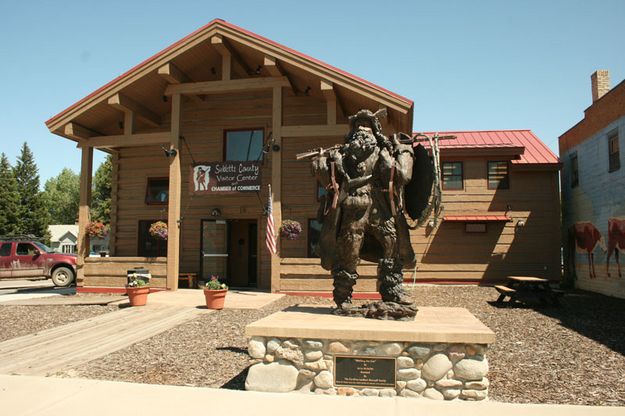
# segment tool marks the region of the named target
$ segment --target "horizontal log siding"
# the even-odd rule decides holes
[[[193,158],[197,162],[223,161],[223,130],[264,128],[266,140],[271,132],[272,91],[255,91],[238,94],[212,95],[200,103],[184,102],[182,106],[181,123],[181,134],[189,146],[181,142],[180,148],[183,179],[181,212],[182,218],[180,271],[200,273],[201,219],[214,219],[210,212],[217,207],[222,213],[221,219],[256,219],[258,226],[258,286],[263,289],[270,289],[270,259],[264,243],[264,232],[266,223],[258,197],[254,192],[215,196],[192,196],[189,191],[188,180]],[[118,157],[117,205],[114,209],[116,229],[115,249],[118,256],[137,256],[138,221],[142,219],[167,219],[167,205],[145,205],[145,194],[148,177],[168,177],[168,161],[159,145],[146,147],[121,148]],[[321,124],[325,121],[325,103],[312,97],[296,97],[286,91],[283,99],[284,125]],[[293,155],[272,151],[267,155],[262,168],[263,188],[260,196],[263,205],[267,200],[267,186],[271,177],[271,158],[282,156],[287,163]],[[282,194],[288,196],[292,189],[285,187]]]
[[[560,234],[557,171],[533,171],[511,170],[510,190],[487,190],[486,168],[488,159],[472,158],[464,160],[464,190],[443,191],[444,215],[475,214],[491,211],[506,211],[507,205],[511,207],[510,215],[514,221],[506,223],[487,223],[487,233],[465,233],[465,223],[440,223],[436,229],[431,231],[424,227],[411,232],[411,242],[418,259],[417,271],[404,270],[405,281],[459,281],[489,283],[500,281],[508,275],[529,275],[558,279],[560,275]],[[307,219],[315,217],[317,210],[314,181],[310,176],[309,162],[300,166],[295,162],[291,162],[289,175],[282,180],[292,183],[292,198],[285,196],[286,208],[284,217],[301,221],[304,231],[300,239],[295,241],[282,241],[284,257],[289,257],[282,260],[282,289],[320,291],[332,289],[330,273],[322,268],[316,259],[296,259],[307,254]],[[375,291],[375,264],[363,262],[358,270],[364,281],[355,287],[356,291]],[[290,152],[300,151],[285,146],[285,156]],[[520,219],[525,222],[525,227],[516,227]],[[328,138],[326,146],[336,142]],[[291,141],[290,146],[296,147],[296,143]]]
[[[91,287],[120,287],[125,285],[127,281],[127,270],[137,268],[147,268],[150,272],[152,276],[150,283],[151,287],[162,288],[166,288],[166,257],[153,258],[137,257],[94,257],[85,259],[85,275],[84,286]]]

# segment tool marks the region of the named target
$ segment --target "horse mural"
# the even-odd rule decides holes
[[[596,278],[596,274],[594,266],[594,251],[598,244],[605,253],[607,249],[602,235],[596,227],[590,222],[577,222],[572,225],[569,231],[569,239],[571,240],[570,249],[573,250],[573,242],[575,247],[575,252],[582,254],[587,254],[589,267],[589,277],[592,279]],[[575,255],[574,251],[571,255],[573,264],[573,268],[575,268]]]
[[[622,276],[619,260],[619,251],[625,251],[625,218],[609,218],[608,223],[608,239],[607,260],[606,269],[608,278],[611,276],[609,269],[610,258],[613,253],[617,265],[618,277],[621,278]]]

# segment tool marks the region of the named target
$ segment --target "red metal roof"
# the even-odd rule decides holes
[[[484,214],[482,215],[447,215],[443,217],[443,221],[452,222],[508,222],[513,220],[506,215],[488,214]]]
[[[496,148],[508,148],[523,147],[525,150],[518,158],[511,161],[512,164],[521,165],[533,164],[538,165],[559,165],[560,162],[558,158],[540,139],[529,130],[495,130],[491,131],[460,131],[438,132],[439,136],[448,135],[455,135],[457,139],[439,140],[439,146],[441,150],[448,149],[473,149]],[[432,132],[423,133],[429,135],[435,134]],[[427,145],[427,141],[422,144]]]
[[[94,96],[110,87],[119,81],[149,64],[162,55],[184,43],[198,33],[206,31],[212,26],[220,25],[248,35],[256,39],[273,45],[283,50],[315,63],[328,69],[341,74],[356,81],[367,85],[384,93],[392,96],[404,102],[409,106],[413,106],[413,101],[409,99],[352,74],[337,68],[324,62],[249,31],[226,21],[222,19],[215,19],[210,22],[140,63],[90,94],[54,116],[44,123],[48,125],[68,112],[77,107]]]

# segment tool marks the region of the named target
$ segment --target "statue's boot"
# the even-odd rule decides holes
[[[342,269],[333,271],[333,277],[334,281],[333,284],[334,288],[333,293],[333,299],[339,309],[343,309],[348,308],[351,303],[353,287],[356,283],[358,277],[358,273],[351,273]]]
[[[380,286],[379,290],[383,301],[388,302],[393,302],[405,305],[412,305],[414,302],[406,293],[402,284],[403,282],[402,264],[399,259],[391,258],[383,258],[379,260],[378,269],[378,278],[380,282]]]

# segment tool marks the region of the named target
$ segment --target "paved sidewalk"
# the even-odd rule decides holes
[[[384,416],[388,415],[453,416],[525,416],[529,415],[554,416],[624,415],[624,407],[598,407],[559,405],[510,404],[490,402],[442,402],[425,399],[362,397],[336,397],[286,393],[265,393],[190,387],[154,385],[79,379],[69,379],[0,375],[0,399],[2,414],[17,416],[27,415],[32,416],[70,416],[129,415],[172,416],[212,414],[217,415],[263,415],[278,416],[333,415]]]

